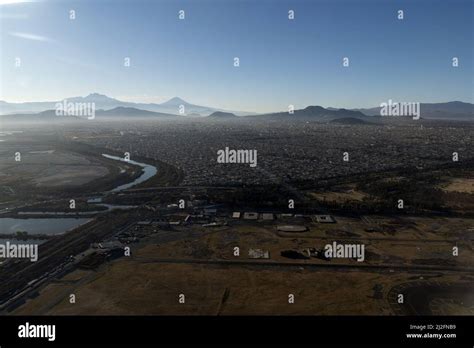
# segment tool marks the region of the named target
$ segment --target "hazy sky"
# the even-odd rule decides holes
[[[261,112],[283,110],[291,103],[300,108],[312,105],[347,107],[362,107],[375,106],[389,99],[396,101],[435,102],[455,100],[473,102],[473,0],[408,0],[325,0],[300,1],[256,0],[189,0],[62,1],[45,0],[36,2],[0,5],[1,90],[0,99],[11,102],[56,100],[96,92],[127,101],[161,102],[176,95],[191,103],[231,109]],[[452,68],[452,57],[459,57],[459,68]],[[342,67],[342,57],[349,57],[350,67]],[[398,9],[404,9],[404,20],[397,20]],[[288,20],[289,9],[295,10],[295,20]],[[240,68],[233,67],[234,57],[240,57]],[[178,20],[178,12],[185,9],[185,20]],[[131,67],[124,67],[124,57],[130,57]],[[71,8],[77,13],[75,21],[69,18]],[[21,58],[21,67],[15,67],[16,58]]]

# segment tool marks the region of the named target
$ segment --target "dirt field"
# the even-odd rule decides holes
[[[26,132],[9,138],[0,146],[0,209],[32,205],[39,202],[48,206],[45,202],[49,200],[49,205],[62,198],[74,196],[77,200],[81,195],[113,188],[123,182],[129,182],[140,175],[142,171],[140,167],[104,158],[99,150],[88,147],[83,144],[60,141],[50,135],[30,135]]]
[[[343,315],[371,315],[394,314],[386,295],[394,285],[422,277],[411,273],[399,273],[383,274],[355,271],[344,272],[330,271],[314,271],[303,268],[282,270],[262,269],[248,269],[244,267],[218,267],[206,265],[149,263],[136,260],[121,260],[108,265],[98,272],[90,271],[76,271],[57,283],[50,285],[42,291],[40,296],[19,309],[13,314],[100,315],[109,314],[114,315],[151,314],[174,315]],[[456,276],[435,276],[437,282],[456,281],[460,279]],[[462,311],[452,308],[453,313],[474,313],[474,308],[468,309],[464,307]],[[70,304],[68,300],[70,292],[76,294],[76,304]],[[288,303],[288,294],[293,294],[296,300],[292,305]],[[177,298],[181,294],[185,294],[185,304],[180,304]],[[381,296],[377,297],[376,287],[380,287]],[[444,308],[444,312],[449,312],[450,308]]]
[[[454,178],[450,180],[449,184],[443,186],[442,189],[447,192],[456,192],[474,194],[474,179],[464,178]]]
[[[4,150],[1,155],[0,164],[0,171],[3,173],[0,177],[0,185],[10,186],[14,188],[21,179],[22,185],[29,184],[36,188],[62,188],[70,186],[81,186],[96,179],[103,178],[109,174],[109,169],[103,164],[85,157],[78,154],[59,150],[46,147],[42,150],[38,149],[34,151],[26,151],[32,147],[30,146],[24,148],[16,146],[14,152],[20,152],[21,156],[21,161],[15,163],[14,156]]]
[[[158,244],[159,234],[132,246],[133,254],[103,265],[96,271],[77,270],[43,289],[38,296],[17,309],[13,314],[101,314],[124,315],[138,314],[191,315],[354,315],[409,314],[413,306],[402,307],[394,301],[393,293],[405,289],[417,301],[418,288],[425,286],[434,287],[439,293],[424,310],[437,314],[474,314],[474,301],[464,290],[452,290],[455,286],[474,287],[474,278],[467,272],[458,271],[460,267],[471,267],[474,261],[471,243],[458,240],[473,221],[429,219],[395,220],[375,216],[364,218],[372,224],[390,224],[399,226],[394,233],[365,232],[362,228],[366,223],[336,216],[337,224],[312,224],[309,232],[280,236],[272,225],[253,226],[242,224],[212,230],[196,227],[202,236]],[[357,261],[344,259],[327,261],[319,259],[298,260],[281,257],[280,251],[286,249],[300,250],[312,246],[320,247],[333,240],[343,240],[366,244],[367,260],[361,266]],[[247,249],[256,247],[270,251],[270,260],[250,260]],[[333,229],[346,230],[351,227],[354,234],[350,239],[327,237]],[[456,239],[461,253],[456,257],[452,257],[452,242],[446,240],[447,235]],[[76,304],[70,304],[67,299],[70,293],[76,294]],[[241,255],[237,257],[232,254],[235,245],[240,247]],[[436,267],[452,267],[453,271],[437,271]],[[185,294],[185,304],[180,304],[177,298],[181,294]],[[295,295],[295,303],[288,303],[289,294]],[[393,264],[397,267],[376,267]],[[457,229],[448,233],[450,226]],[[410,227],[400,227],[402,222]],[[233,260],[244,262],[237,265]],[[163,231],[170,234],[179,232]]]
[[[342,203],[350,201],[363,201],[363,199],[369,195],[361,191],[356,190],[354,185],[349,185],[336,191],[316,192],[311,193],[311,196],[321,201],[333,202]]]
[[[68,286],[66,282],[80,275],[73,273],[59,284],[50,285],[42,293],[40,297],[32,301],[22,310],[17,311],[16,314],[36,313],[49,314],[163,314],[171,315],[188,314],[196,315],[203,314],[329,314],[333,313],[346,314],[369,313],[378,314],[389,313],[389,306],[383,301],[371,301],[372,287],[382,279],[377,274],[355,272],[351,273],[323,272],[314,272],[302,270],[273,271],[269,270],[253,270],[242,268],[217,268],[200,265],[177,265],[148,263],[131,260],[127,261],[122,260],[108,266],[98,274],[94,274],[91,281],[75,290],[77,304],[70,304],[67,300]],[[178,304],[178,297],[183,292],[186,297],[186,304]],[[288,304],[288,293],[293,293],[296,299],[294,304]],[[50,309],[48,303],[54,304]]]

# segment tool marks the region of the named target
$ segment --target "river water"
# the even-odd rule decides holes
[[[91,219],[83,218],[38,218],[28,219],[6,218],[0,218],[0,234],[13,234],[19,231],[25,231],[32,235],[36,234],[55,235],[64,233],[80,225],[89,221]]]
[[[142,175],[133,181],[129,183],[121,185],[111,190],[111,192],[118,192],[130,188],[139,184],[145,181],[154,176],[157,172],[157,167],[143,163],[138,162],[131,160],[126,160],[120,157],[104,154],[101,155],[107,158],[120,161],[126,163],[128,163],[142,167],[143,171]]]

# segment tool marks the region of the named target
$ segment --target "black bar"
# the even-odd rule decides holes
[[[18,345],[95,344],[124,344],[128,345],[149,344],[246,344],[250,343],[261,344],[314,344],[318,343],[331,344],[389,344],[433,345],[442,344],[451,346],[459,345],[472,347],[474,340],[474,321],[472,316],[419,316],[415,317],[387,316],[331,316],[291,317],[285,316],[263,317],[258,316],[250,317],[189,317],[171,316],[167,317],[147,316],[4,316],[0,318],[0,344],[1,348]],[[28,323],[38,325],[55,325],[55,340],[50,343],[47,338],[18,338],[19,326]],[[429,333],[456,334],[456,338],[407,338],[407,334],[419,333],[424,334]],[[410,329],[410,325],[434,325],[431,330]],[[445,325],[456,325],[447,330]]]

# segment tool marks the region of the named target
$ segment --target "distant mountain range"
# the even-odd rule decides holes
[[[168,113],[156,112],[145,110],[140,109],[132,107],[118,107],[108,110],[101,110],[97,111],[96,116],[105,117],[109,116],[112,117],[169,117],[174,118],[178,116],[173,114]]]
[[[57,103],[69,102],[76,103],[94,103],[96,110],[111,110],[119,107],[140,109],[146,111],[167,114],[171,114],[183,116],[207,116],[217,111],[226,112],[230,112],[240,116],[254,115],[255,113],[239,111],[232,111],[216,108],[192,104],[187,102],[180,98],[175,97],[161,104],[151,103],[140,103],[126,102],[97,93],[93,93],[83,97],[73,97],[58,101],[46,102],[37,102],[9,103],[4,101],[0,101],[0,115],[15,114],[32,114],[55,109]]]
[[[307,119],[310,120],[318,119],[320,121],[326,121],[328,122],[334,119],[350,117],[355,118],[364,118],[368,117],[359,111],[343,109],[337,109],[333,108],[329,109],[319,106],[309,106],[303,109],[295,110],[292,114],[287,111],[285,112],[266,114],[255,116],[254,117],[281,118]]]
[[[215,111],[217,112],[215,112],[208,116],[208,118],[217,119],[224,119],[235,118],[237,117],[234,113]]]
[[[357,122],[356,120],[372,123],[381,121],[384,119],[393,117],[395,116],[381,116],[381,107],[365,109],[360,109],[326,108],[319,106],[309,106],[303,109],[295,110],[293,114],[286,112],[274,113],[255,116],[256,117],[283,118],[290,118],[312,120],[316,119],[322,122],[330,122],[339,119],[344,119],[343,121],[334,123],[351,124],[363,124],[363,122]],[[420,119],[450,120],[463,121],[474,121],[474,104],[455,101],[456,102],[438,103],[420,103]],[[412,117],[407,115],[405,119]]]
[[[474,104],[457,101],[451,101],[453,102],[435,103],[420,103],[420,117],[426,119],[440,119],[463,120],[474,120]],[[362,112],[364,114],[370,116],[380,116],[381,107],[373,107],[375,108],[359,109],[353,109],[353,110]]]
[[[20,118],[24,120],[40,117],[57,117],[55,111],[57,103],[95,103],[96,117],[105,118],[112,118],[116,117],[125,118],[141,118],[146,117],[172,118],[186,116],[190,118],[203,117],[215,120],[221,120],[238,119],[240,115],[250,119],[257,118],[316,120],[322,122],[330,122],[337,119],[348,119],[341,123],[362,124],[355,119],[367,122],[377,122],[380,117],[381,107],[362,109],[326,108],[319,106],[309,106],[303,109],[295,110],[291,115],[288,111],[263,114],[257,114],[249,112],[229,111],[216,108],[191,104],[177,97],[171,99],[161,104],[124,102],[98,93],[92,93],[85,97],[76,97],[57,102],[42,102],[8,103],[0,100],[0,114],[4,118]],[[420,116],[424,119],[455,120],[474,121],[474,104],[457,101],[442,103],[420,103]]]
[[[108,119],[139,118],[164,118],[171,119],[178,118],[179,116],[172,114],[161,113],[144,110],[131,107],[118,107],[108,110],[96,110],[93,116],[97,119]],[[4,120],[33,121],[50,120],[54,118],[55,120],[60,119],[64,121],[75,120],[82,118],[84,119],[92,116],[92,114],[80,116],[75,115],[59,116],[56,114],[56,110],[48,110],[37,113],[25,113],[11,114],[0,116],[0,120]]]

